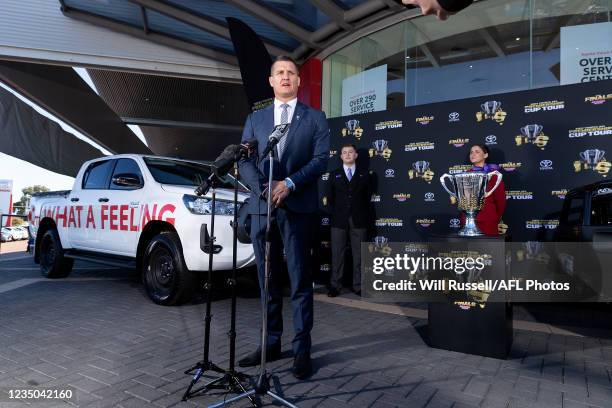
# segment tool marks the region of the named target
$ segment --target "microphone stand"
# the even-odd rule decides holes
[[[251,399],[253,394],[259,396],[263,396],[267,395],[281,404],[289,408],[298,408],[297,406],[287,401],[270,390],[270,375],[266,372],[267,330],[267,316],[269,293],[270,266],[271,264],[271,239],[272,235],[271,226],[272,198],[273,164],[273,151],[275,146],[278,142],[286,133],[286,127],[280,138],[271,138],[269,143],[271,147],[268,152],[269,164],[267,206],[267,220],[265,236],[264,287],[262,311],[261,344],[261,359],[260,372],[257,380],[252,389],[234,397],[208,406],[208,408],[219,408],[243,398],[247,398]]]
[[[211,389],[225,389],[231,392],[247,392],[241,382],[247,380],[245,375],[235,371],[235,344],[236,334],[235,330],[236,308],[236,281],[237,259],[237,240],[238,186],[238,156],[234,162],[234,217],[232,225],[233,229],[233,260],[232,277],[227,281],[232,293],[230,330],[228,334],[230,341],[230,365],[228,370],[223,370],[209,360],[210,341],[212,290],[212,279],[213,257],[216,249],[214,244],[215,240],[215,223],[216,187],[218,180],[213,171],[205,183],[196,190],[196,194],[205,195],[209,187],[212,189],[211,206],[211,231],[208,245],[203,250],[208,250],[209,260],[207,281],[203,288],[207,291],[205,322],[205,331],[203,359],[184,373],[193,376],[191,381],[182,398],[182,402]],[[212,371],[223,375],[206,383],[193,391],[193,388],[206,371]],[[249,399],[254,406],[258,406],[253,397],[249,395]]]
[[[211,174],[205,186],[197,189],[196,194],[206,195],[208,189],[212,188],[211,205],[211,229],[209,241],[203,250],[208,251],[209,259],[207,278],[204,288],[206,292],[205,331],[203,353],[203,359],[189,369],[185,371],[185,374],[193,376],[191,381],[182,398],[182,402],[208,389],[214,389],[223,388],[219,383],[224,379],[221,377],[217,378],[192,391],[192,389],[206,371],[212,371],[218,373],[224,373],[225,371],[209,360],[211,319],[212,287],[212,278],[213,258],[215,250],[214,242],[215,238],[214,232],[215,222],[216,190],[216,180]]]

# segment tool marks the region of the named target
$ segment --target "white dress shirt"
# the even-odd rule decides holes
[[[281,116],[283,108],[280,106],[285,103],[289,105],[288,112],[288,123],[291,123],[292,119],[296,106],[297,102],[297,98],[287,102],[283,102],[275,98],[274,101],[274,126],[281,124]]]
[[[348,169],[350,168],[352,173],[352,177],[354,177],[355,176],[356,166],[354,162],[351,166],[348,166],[343,164],[344,171],[347,178],[348,180]]]

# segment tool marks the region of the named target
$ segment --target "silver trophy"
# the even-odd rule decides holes
[[[347,129],[352,133],[359,127],[359,121],[355,119],[351,119],[346,122]]]
[[[533,143],[538,135],[542,132],[543,128],[543,126],[538,124],[531,124],[521,127],[520,130],[521,134],[526,138],[529,143]]]
[[[541,253],[543,249],[543,245],[542,242],[534,241],[528,241],[524,243],[524,244],[528,258],[534,258]]]
[[[605,154],[605,151],[600,149],[589,149],[584,151],[579,154],[582,161],[592,167],[596,165],[602,160]]]
[[[382,153],[388,145],[388,141],[387,140],[379,139],[372,142],[372,146],[373,146],[378,155],[382,154]]]
[[[466,218],[465,226],[459,230],[458,235],[463,236],[480,236],[484,235],[477,226],[475,221],[476,215],[482,208],[485,198],[491,195],[497,188],[502,180],[502,174],[497,171],[493,171],[488,173],[480,172],[464,172],[452,175],[446,173],[440,177],[440,181],[444,189],[453,197],[457,199],[459,209],[465,212]],[[486,190],[488,182],[495,174],[497,177],[496,182],[491,190]],[[454,191],[449,190],[446,184],[446,179],[450,179]]]
[[[375,236],[374,239],[375,246],[380,248],[385,246],[388,242],[388,238],[383,236]]]
[[[483,113],[484,112],[487,116],[491,116],[495,114],[501,107],[501,102],[497,101],[488,101],[480,105]]]
[[[425,173],[429,168],[431,164],[427,161],[417,161],[412,164],[412,167],[417,174],[421,175]]]

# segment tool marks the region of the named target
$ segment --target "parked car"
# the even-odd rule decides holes
[[[1,230],[0,234],[0,238],[1,242],[5,242],[12,241],[13,239],[13,237],[11,231],[4,227]]]
[[[128,154],[104,157],[84,163],[78,173],[71,191],[37,193],[33,196],[28,213],[34,244],[34,261],[40,264],[41,273],[48,278],[62,278],[68,276],[76,259],[140,269],[147,294],[156,304],[173,305],[190,300],[198,286],[198,272],[208,271],[208,255],[200,249],[210,246],[211,192],[199,198],[193,191],[212,174],[210,165],[165,157]],[[223,179],[216,190],[214,259],[213,271],[231,270],[233,262],[233,230],[230,223],[234,217],[232,179]],[[251,244],[240,240],[237,250],[237,266],[241,268],[254,264],[254,252]],[[249,196],[242,185],[239,195],[239,206]]]
[[[24,231],[21,230],[16,227],[3,227],[11,234],[12,240],[21,240],[25,238]]]
[[[14,227],[14,228],[21,232],[22,238],[20,239],[28,239],[29,237],[29,233],[27,228],[23,226]]]

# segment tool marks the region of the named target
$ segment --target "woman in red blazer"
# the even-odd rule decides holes
[[[478,227],[484,234],[493,236],[498,235],[498,225],[504,213],[506,206],[506,198],[504,182],[501,181],[498,187],[489,197],[485,198],[483,207],[478,213],[476,217],[476,223]],[[469,159],[473,166],[469,171],[491,172],[500,169],[498,165],[485,163],[489,155],[489,150],[487,146],[483,144],[474,144],[470,149]],[[497,176],[493,176],[487,184],[487,192],[495,185]],[[463,226],[465,220],[463,213],[461,218]]]

